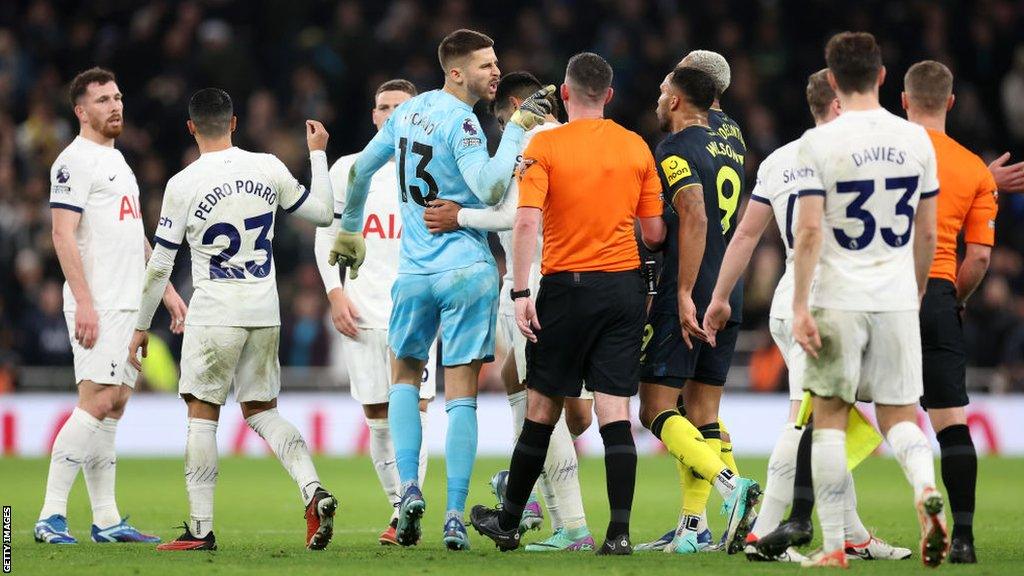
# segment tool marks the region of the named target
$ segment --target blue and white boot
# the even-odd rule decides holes
[[[37,521],[34,528],[34,537],[36,542],[54,544],[77,544],[77,540],[71,535],[67,525],[66,517],[58,514],[54,514],[47,518]]]

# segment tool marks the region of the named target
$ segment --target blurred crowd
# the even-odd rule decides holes
[[[147,233],[154,231],[165,181],[198,155],[185,126],[187,97],[194,90],[212,84],[231,93],[239,120],[236,145],[276,154],[303,180],[309,173],[302,120],[322,119],[330,132],[329,158],[356,151],[374,134],[369,115],[374,88],[385,79],[404,76],[425,91],[443,83],[435,55],[439,38],[459,27],[475,28],[494,37],[502,71],[529,70],[545,81],[560,82],[568,56],[582,50],[598,51],[613,64],[615,96],[608,116],[644,135],[652,146],[661,138],[653,111],[662,77],[689,49],[706,48],[722,52],[732,65],[732,84],[721,103],[745,129],[747,181],[751,183],[760,159],[810,126],[803,93],[807,75],[823,66],[823,43],[830,34],[846,29],[870,30],[881,40],[888,72],[882,103],[897,113],[903,72],[914,62],[928,57],[948,64],[956,76],[956,104],[947,127],[952,136],[988,160],[1007,150],[1019,161],[1024,150],[1024,4],[1010,0],[928,1],[725,0],[692,4],[670,0],[493,0],[475,3],[468,0],[329,0],[249,1],[99,0],[87,2],[48,0],[0,1],[0,270],[0,391],[16,385],[17,365],[70,365],[71,355],[62,309],[60,269],[51,245],[48,204],[50,164],[79,129],[66,98],[66,83],[78,72],[97,64],[114,70],[124,96],[126,128],[117,144],[134,170],[141,188]],[[1001,196],[996,245],[988,278],[970,303],[964,319],[972,366],[992,369],[982,386],[998,390],[1024,389],[1024,219],[1024,196]],[[296,366],[325,365],[332,361],[325,297],[312,260],[313,229],[297,219],[280,218],[275,239],[276,270],[282,295],[282,364]],[[766,331],[767,309],[784,261],[777,234],[758,249],[749,272],[745,307],[752,360],[777,368]],[[191,292],[186,251],[182,251],[173,281],[185,297]],[[761,367],[767,376],[751,378],[758,388],[777,388],[782,373]],[[477,111],[495,141],[494,123],[482,105]],[[164,332],[173,350],[180,344]]]

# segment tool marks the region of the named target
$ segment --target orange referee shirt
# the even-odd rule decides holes
[[[935,148],[940,188],[937,207],[937,249],[929,277],[945,279],[955,283],[958,265],[957,258],[958,236],[962,229],[964,242],[990,246],[994,244],[994,225],[997,212],[996,194],[997,186],[991,173],[980,157],[971,152],[944,133],[928,129],[927,132]]]
[[[661,185],[650,149],[640,136],[607,119],[574,120],[560,127],[536,133],[527,147],[519,176],[519,206],[540,208],[543,212],[543,234],[542,273],[601,271],[615,272],[636,269],[640,266],[634,223],[637,217],[653,217],[662,215]]]

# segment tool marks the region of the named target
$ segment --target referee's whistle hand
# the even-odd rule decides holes
[[[458,214],[461,207],[458,203],[447,200],[436,199],[429,202],[423,216],[424,220],[429,232],[435,234],[453,231],[459,228],[458,219]]]
[[[522,334],[531,342],[537,343],[537,337],[535,331],[539,331],[541,328],[536,312],[535,306],[533,301],[529,296],[515,299],[516,323]]]

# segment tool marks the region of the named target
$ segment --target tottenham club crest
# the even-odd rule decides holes
[[[464,132],[472,136],[479,134],[475,126],[470,118],[464,120],[462,127]]]
[[[70,178],[70,173],[66,165],[64,163],[59,167],[56,178],[57,182],[63,184],[67,182]]]

